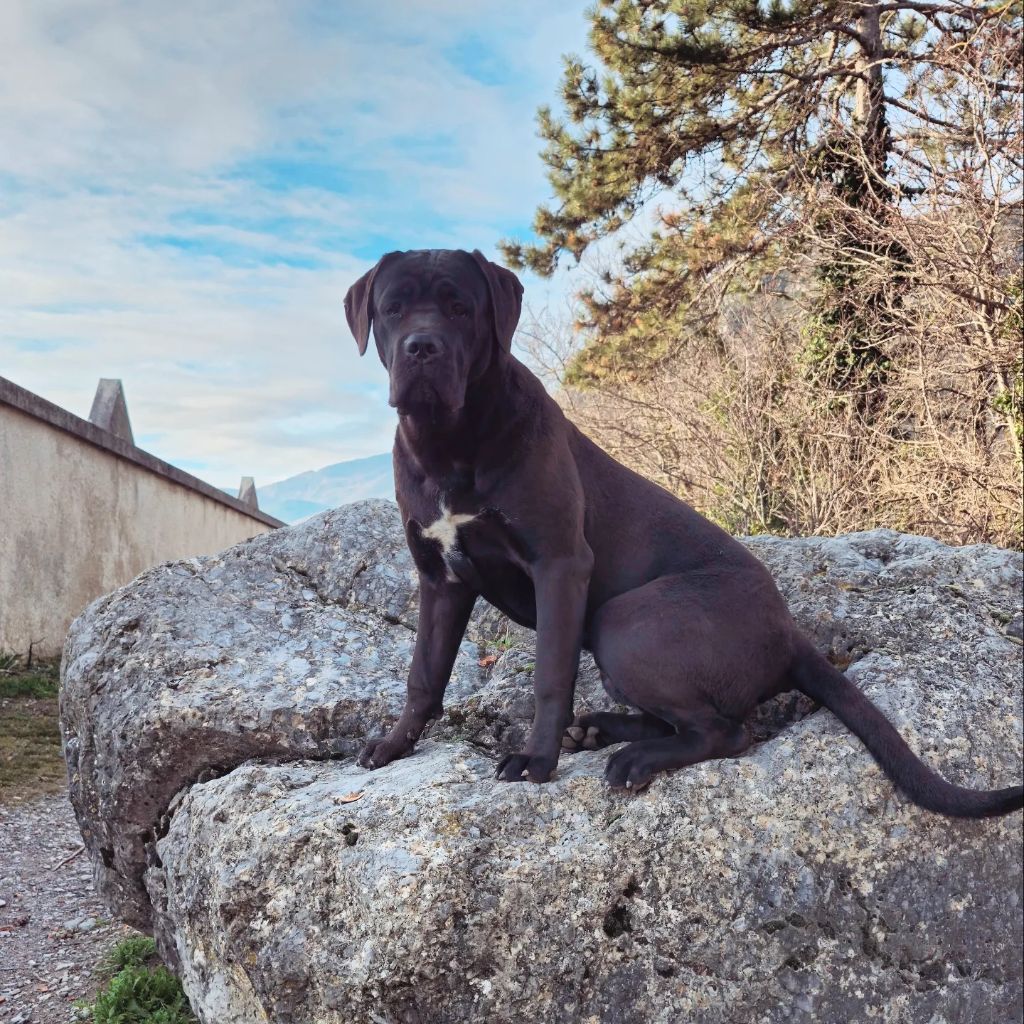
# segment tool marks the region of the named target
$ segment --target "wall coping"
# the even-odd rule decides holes
[[[279,528],[287,524],[258,510],[208,483],[170,464],[84,419],[0,376],[0,405],[7,405],[35,419],[42,421],[79,439],[174,483],[211,499],[267,526]]]

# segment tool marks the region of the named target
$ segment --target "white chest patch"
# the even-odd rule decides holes
[[[442,550],[442,555],[447,556],[458,544],[458,527],[474,520],[477,516],[468,514],[454,514],[442,504],[440,517],[421,532],[423,536],[439,543]]]

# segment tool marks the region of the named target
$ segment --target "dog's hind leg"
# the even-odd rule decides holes
[[[677,729],[658,717],[646,713],[630,714],[607,712],[595,712],[577,716],[572,725],[566,730],[562,740],[562,751],[570,753],[586,750],[596,750],[616,743],[659,738],[674,735]]]
[[[720,718],[698,725],[682,727],[675,735],[633,742],[611,756],[606,769],[606,780],[611,787],[637,791],[648,785],[656,773],[695,764],[705,760],[736,756],[748,746],[748,737],[745,729],[737,723]]]
[[[643,729],[660,720],[661,734],[642,731],[640,735],[614,735],[633,741],[611,756],[605,776],[612,787],[636,790],[647,785],[655,773],[741,753],[750,742],[742,723],[759,700],[775,691],[788,661],[782,644],[788,619],[769,610],[756,616],[740,615],[750,589],[745,578],[725,570],[704,572],[696,581],[681,575],[660,578],[608,601],[595,615],[591,632],[594,656],[614,696],[647,714],[639,723]]]

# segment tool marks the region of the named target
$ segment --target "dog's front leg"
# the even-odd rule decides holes
[[[579,661],[590,576],[593,560],[589,547],[584,544],[576,556],[545,560],[538,564],[534,572],[537,624],[535,673],[534,677],[535,713],[531,731],[524,750],[508,756],[498,765],[497,778],[506,781],[526,780],[541,783],[549,780],[558,760],[563,732],[572,720],[574,684]]]
[[[432,580],[420,574],[420,604],[415,646],[407,687],[406,704],[398,720],[386,736],[371,739],[360,754],[359,764],[367,768],[379,768],[394,760],[411,754],[427,723],[441,715],[444,694],[477,594],[461,582]]]

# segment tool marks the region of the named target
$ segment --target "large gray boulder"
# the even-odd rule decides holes
[[[761,1021],[1004,1022],[1021,1018],[1021,816],[965,823],[929,815],[900,799],[857,741],[830,714],[787,696],[762,709],[748,754],[660,777],[639,797],[608,793],[601,778],[607,751],[564,756],[555,781],[544,787],[493,782],[494,757],[520,741],[531,716],[532,638],[481,605],[458,658],[445,715],[413,757],[369,774],[351,759],[366,735],[401,706],[416,617],[414,576],[393,504],[365,501],[237,546],[218,556],[162,565],[92,605],[72,627],[65,649],[61,706],[72,797],[101,892],[115,914],[155,933],[205,1024],[372,1022],[736,1022]],[[801,624],[894,720],[920,754],[956,783],[987,788],[1021,780],[1021,556],[990,547],[950,548],[927,539],[875,531],[831,540],[754,540],[750,548],[769,565]],[[584,661],[577,703],[603,706],[593,666]]]

